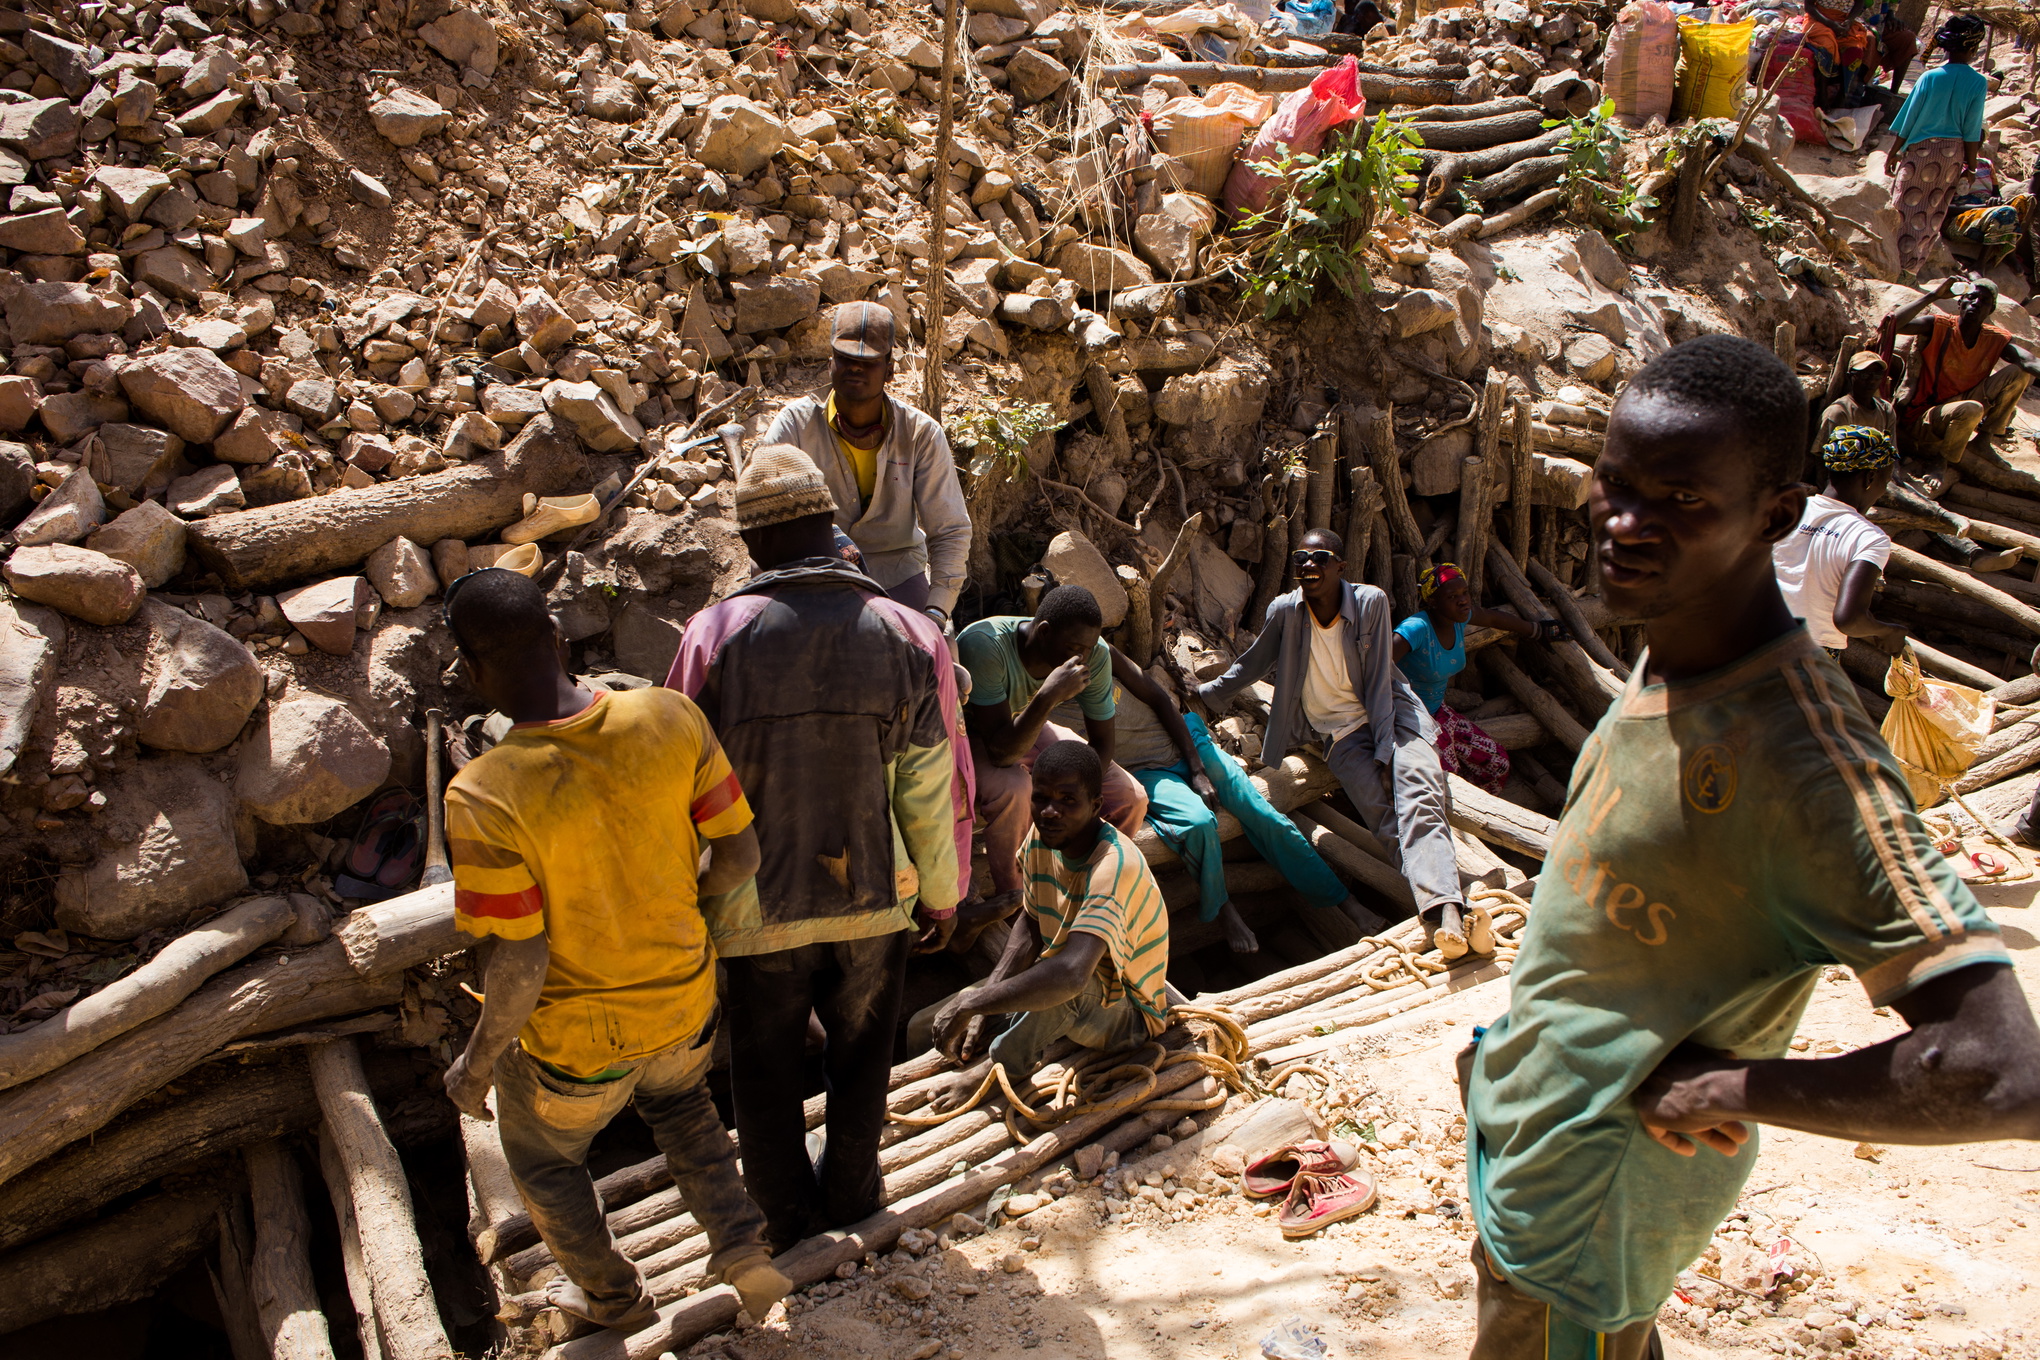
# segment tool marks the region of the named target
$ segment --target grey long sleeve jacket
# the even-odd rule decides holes
[[[926,414],[888,396],[888,432],[881,448],[872,500],[866,505],[859,495],[855,473],[842,454],[828,422],[826,397],[803,397],[782,408],[766,432],[765,443],[791,443],[807,453],[823,473],[838,507],[836,521],[863,552],[867,574],[889,590],[925,569],[930,579],[929,605],[950,614],[967,579],[972,529],[953,456],[941,426]]]
[[[1292,747],[1308,741],[1313,734],[1303,711],[1302,691],[1310,662],[1311,630],[1314,626],[1298,588],[1271,602],[1261,633],[1225,674],[1198,687],[1200,697],[1217,708],[1274,670],[1274,698],[1260,758],[1263,764],[1276,765]],[[1435,740],[1434,724],[1393,661],[1391,607],[1384,591],[1366,584],[1344,583],[1340,611],[1348,626],[1345,638],[1349,679],[1367,712],[1375,759],[1386,765],[1394,763],[1397,730]]]

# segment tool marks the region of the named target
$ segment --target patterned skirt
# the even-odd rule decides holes
[[[1901,272],[1915,275],[1928,259],[1961,179],[1964,143],[1954,138],[1935,138],[1914,143],[1901,153],[1898,171],[1891,186],[1892,205],[1901,219],[1897,245]]]
[[[1489,793],[1500,794],[1510,772],[1510,761],[1507,753],[1496,740],[1469,719],[1446,706],[1441,706],[1433,715],[1438,727],[1438,749],[1442,765],[1447,773],[1457,774]]]

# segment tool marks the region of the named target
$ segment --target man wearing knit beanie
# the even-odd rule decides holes
[[[893,373],[894,314],[876,303],[855,301],[839,305],[831,315],[831,389],[823,396],[798,398],[779,413],[766,433],[766,442],[795,444],[815,462],[836,502],[836,521],[860,548],[868,572],[892,598],[931,614],[946,627],[966,578],[972,530],[952,452],[939,423],[914,407],[887,395],[886,386]]]
[[[759,571],[740,591],[689,620],[667,685],[694,698],[707,716],[753,805],[762,863],[755,880],[702,906],[727,974],[723,996],[731,1039],[732,1087],[747,1188],[766,1216],[766,1242],[782,1252],[816,1231],[857,1222],[882,1206],[879,1147],[905,968],[910,951],[944,946],[968,867],[968,819],[958,828],[956,808],[970,808],[969,757],[951,741],[960,717],[954,671],[940,626],[925,613],[889,598],[879,583],[844,560],[835,546],[836,501],[821,470],[796,446],[767,443],[748,457],[734,492],[736,524]],[[828,1099],[825,1148],[818,1165],[809,1155],[803,1109],[807,1025],[812,1010],[825,1029]],[[908,859],[894,862],[896,837]]]

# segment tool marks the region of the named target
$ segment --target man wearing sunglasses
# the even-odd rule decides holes
[[[1446,814],[1448,797],[1431,719],[1393,662],[1391,605],[1380,588],[1342,580],[1343,542],[1337,534],[1322,529],[1306,533],[1303,548],[1290,556],[1299,588],[1271,602],[1261,634],[1225,674],[1199,687],[1200,697],[1218,711],[1243,690],[1274,671],[1274,697],[1260,758],[1266,764],[1277,764],[1291,748],[1316,738],[1323,742],[1326,761],[1367,825],[1386,843],[1412,889],[1430,944],[1448,958],[1493,952],[1492,930],[1484,910],[1465,906]]]

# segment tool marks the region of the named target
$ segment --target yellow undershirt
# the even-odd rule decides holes
[[[876,476],[878,448],[883,445],[883,429],[880,436],[880,445],[868,449],[860,448],[843,435],[836,425],[837,409],[833,391],[827,401],[826,416],[841,453],[854,472],[861,500],[868,505],[874,493]]]

